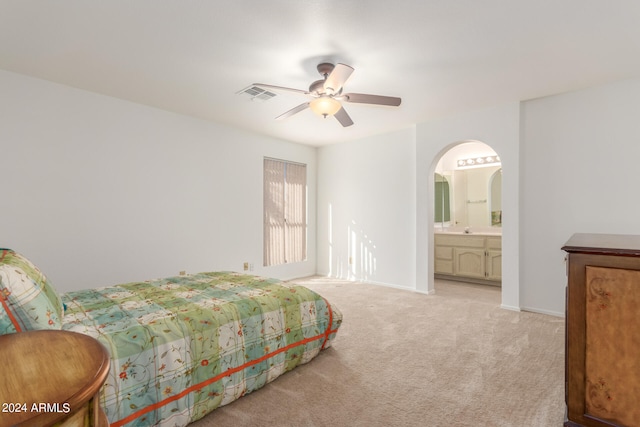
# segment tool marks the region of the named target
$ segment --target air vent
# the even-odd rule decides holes
[[[256,101],[260,101],[264,102],[269,100],[276,96],[276,94],[256,86],[250,86],[236,93],[240,94],[238,95],[248,96],[251,100]]]

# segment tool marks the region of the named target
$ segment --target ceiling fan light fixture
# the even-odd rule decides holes
[[[355,124],[342,105],[343,102],[361,104],[389,106],[396,107],[401,104],[401,98],[395,97],[357,93],[343,93],[344,85],[354,70],[351,66],[340,63],[334,65],[330,63],[322,63],[317,66],[318,72],[322,75],[322,79],[312,82],[308,90],[304,90],[258,83],[251,85],[262,90],[286,91],[304,95],[312,98],[309,102],[305,102],[277,116],[275,120],[283,120],[309,108],[316,114],[324,117],[333,116],[344,128]]]
[[[325,117],[335,115],[342,107],[340,103],[332,97],[326,96],[321,96],[310,102],[309,106],[312,111],[317,114]]]

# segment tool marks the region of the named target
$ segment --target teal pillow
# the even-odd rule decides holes
[[[30,330],[43,329],[62,329],[63,305],[60,297],[41,271],[26,258],[10,249],[0,249],[0,335]]]

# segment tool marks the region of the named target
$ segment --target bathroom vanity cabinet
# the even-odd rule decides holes
[[[566,347],[565,378],[567,414],[564,425],[568,427],[587,426],[640,426],[640,305],[640,236],[593,234],[575,234],[562,249],[567,252]]]
[[[472,234],[435,233],[435,255],[434,260],[436,276],[445,279],[500,285],[501,281],[501,236],[492,235]]]

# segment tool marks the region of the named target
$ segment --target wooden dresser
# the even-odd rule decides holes
[[[567,417],[564,425],[569,427],[582,426],[640,426],[640,236],[593,234],[575,234],[562,249],[568,253],[568,277],[566,315],[566,391]]]
[[[106,378],[109,368],[109,354],[103,345],[93,338],[78,333],[56,330],[39,330],[0,336],[0,359],[2,367],[0,378],[0,427],[11,426],[97,426],[108,426],[107,418],[99,406],[99,392]]]

